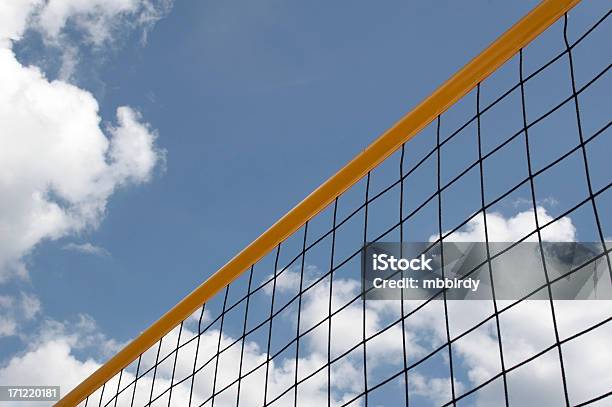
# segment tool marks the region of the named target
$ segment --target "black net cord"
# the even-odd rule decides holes
[[[269,321],[269,328],[267,340],[267,345],[266,368],[264,390],[264,399],[263,397],[264,406],[268,405],[267,401],[268,389],[269,374],[271,345],[271,341],[273,322],[274,308],[274,304],[276,289],[276,284],[278,272],[278,264],[281,247],[281,243],[278,244],[276,253],[274,265],[273,278],[273,285],[271,301]]]
[[[102,406],[102,402],[105,389],[106,385],[106,383],[104,383],[102,387],[100,397],[98,406],[100,407]]]
[[[364,291],[362,302],[362,313],[363,317],[362,324],[362,334],[363,356],[363,365],[364,387],[364,395],[365,407],[369,406],[368,405],[368,392],[367,369],[367,348],[366,341],[367,343],[366,322],[366,304],[365,293]],[[368,204],[371,174],[369,171],[366,178],[365,201],[364,224],[363,246],[365,249],[367,242],[368,213]]]
[[[404,368],[404,386],[405,406],[409,407],[409,386],[407,364],[406,332],[404,315],[405,317],[404,296],[404,291],[402,288],[401,292],[400,305],[401,319],[402,341],[403,364]],[[402,144],[399,164],[400,186],[399,213],[399,219],[400,223],[399,227],[400,241],[400,257],[403,257],[404,229],[404,223],[402,220],[404,216],[403,212],[404,198],[404,168],[405,148],[405,144]],[[401,276],[403,279],[404,273],[402,270]]]
[[[444,255],[443,244],[442,221],[441,174],[440,134],[441,117],[437,116],[436,133],[437,171],[437,186],[438,208],[438,227],[440,251],[441,271],[442,279],[445,279]],[[452,349],[449,324],[447,299],[446,290],[442,291],[444,306],[445,326],[449,361],[451,393],[453,404],[456,397],[455,392],[453,361]]]
[[[525,93],[523,81],[523,50],[519,50],[519,69],[522,113],[523,127],[527,160],[528,172],[531,195],[532,206],[539,247],[541,256],[542,265],[544,272],[546,282],[553,325],[561,372],[563,385],[563,389],[566,406],[570,406],[565,369],[563,358],[563,354],[560,343],[557,321],[551,285],[544,253],[540,226],[539,217],[537,211],[537,203],[536,199],[534,178],[531,163],[531,159],[527,121]]]
[[[330,260],[329,277],[330,281],[329,286],[328,313],[328,332],[327,355],[327,399],[328,407],[331,407],[331,346],[332,324],[332,310],[333,280],[334,261],[336,238],[336,225],[337,219],[338,199],[337,197],[334,201],[332,227],[332,238]]]
[[[502,341],[499,317],[499,312],[497,304],[493,274],[491,262],[491,257],[489,245],[489,237],[486,210],[485,207],[485,199],[484,172],[482,156],[481,120],[480,113],[480,98],[481,86],[480,83],[477,85],[476,102],[477,128],[478,151],[479,161],[480,189],[481,205],[485,237],[486,256],[492,295],[492,299],[494,311],[499,352],[500,356],[500,365],[502,373],[504,393],[505,407],[509,406],[508,390]]]
[[[245,343],[246,341],[247,324],[248,320],[249,306],[251,294],[252,281],[254,268],[253,264],[250,269],[248,282],[247,293],[245,308],[245,314],[244,318],[241,348],[239,367],[238,381],[237,388],[236,407],[238,407],[240,402],[241,381],[242,375],[243,364]]]
[[[121,369],[118,380],[118,382],[115,396],[114,397],[114,407],[118,406],[117,405],[118,396],[119,396],[121,382],[124,369]]]
[[[155,384],[157,372],[157,368],[159,364],[159,358],[162,345],[162,343],[163,337],[159,340],[158,345],[158,347],[156,355],[155,363],[153,367],[153,376],[150,391],[149,402],[147,403],[147,407],[151,405],[153,399],[153,395]]]
[[[171,405],[172,395],[174,384],[175,375],[178,356],[181,338],[182,333],[183,329],[184,321],[180,323],[179,332],[177,338],[176,348],[174,350],[174,357],[172,373],[171,378],[169,394],[168,401],[168,407],[172,406]]]
[[[213,383],[212,394],[211,407],[214,407],[215,398],[219,363],[221,345],[223,333],[223,329],[225,313],[227,305],[227,300],[229,292],[230,285],[227,285],[225,291],[221,316],[220,326],[217,347],[215,365]]]
[[[201,336],[202,332],[201,328],[203,316],[204,316],[206,304],[202,304],[201,310],[198,322],[198,331],[196,343],[196,349],[194,359],[193,368],[191,376],[190,390],[189,397],[189,407],[191,407],[193,398],[194,383],[196,371],[197,362],[198,358],[200,343]]]
[[[130,407],[133,407],[135,398],[137,384],[139,372],[140,372],[140,368],[142,359],[142,354],[140,354],[138,359],[136,372],[135,377],[133,390],[131,400]]]
[[[302,251],[300,271],[300,277],[299,290],[297,318],[296,337],[295,367],[294,378],[294,405],[298,406],[297,405],[298,399],[298,379],[299,357],[300,334],[301,312],[302,302],[303,284],[304,278],[305,256],[305,252],[307,240],[308,232],[308,222],[306,222],[304,228]]]

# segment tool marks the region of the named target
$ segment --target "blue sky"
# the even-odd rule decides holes
[[[17,296],[24,291],[40,300],[39,316],[24,323],[19,335],[0,336],[0,357],[5,363],[28,349],[28,339],[47,321],[77,321],[80,314],[89,314],[105,337],[122,343],[134,337],[244,247],[538,3],[485,1],[384,2],[294,2],[182,1],[167,5],[167,9],[146,27],[121,19],[112,41],[99,46],[82,40],[83,26],[70,18],[54,44],[48,32],[32,26],[11,46],[19,62],[39,66],[49,80],[58,79],[90,92],[98,103],[103,132],[116,125],[115,112],[118,106],[132,106],[152,136],[160,158],[140,182],[122,183],[109,195],[97,225],[42,239],[21,255],[30,277],[2,281],[0,295]],[[539,201],[553,218],[586,197],[581,155],[536,181]],[[577,134],[565,130],[576,124],[572,105],[568,104],[555,119],[534,128],[533,157],[535,171],[577,144]],[[537,116],[571,93],[566,59],[526,86],[530,115]],[[588,46],[575,48],[577,82],[579,87],[608,65],[610,23],[593,33]],[[486,188],[491,199],[527,174],[519,160],[525,146],[517,142],[489,164]],[[522,126],[516,91],[511,102],[482,117],[484,152]],[[445,196],[445,231],[479,209],[477,171]],[[476,158],[474,127],[470,127],[443,151],[442,182],[448,181]],[[583,119],[586,138],[608,122],[609,103],[604,100],[611,81],[608,76],[584,96]],[[530,73],[564,48],[560,21],[525,51],[525,73]],[[572,42],[608,10],[603,0],[580,4],[570,17],[569,37]],[[608,185],[610,137],[601,137],[588,148],[596,190]],[[482,86],[482,104],[488,103],[519,78],[516,57]],[[442,117],[443,138],[476,111],[474,91]],[[578,240],[598,241],[589,206],[571,216]],[[529,189],[523,188],[494,209],[507,218],[529,209]],[[406,209],[435,189],[434,161],[425,165],[423,177],[405,186],[417,196]],[[433,126],[406,146],[408,168],[435,144]],[[414,222],[412,240],[426,240],[438,231],[433,210]],[[396,176],[398,155],[373,173],[372,189],[379,190]],[[612,235],[612,197],[608,191],[598,201],[605,237]],[[355,190],[341,204],[344,215],[362,199],[362,190]],[[69,49],[77,49],[76,65],[68,77],[62,77]],[[395,203],[381,201],[380,230]],[[101,248],[92,254],[69,248],[86,244]],[[514,164],[522,166],[520,171],[508,171]],[[544,135],[560,135],[553,142]],[[321,268],[319,257],[310,261]]]
[[[134,104],[160,134],[159,144],[168,150],[167,171],[145,187],[120,191],[110,203],[108,214],[98,231],[84,239],[111,251],[112,259],[86,257],[56,250],[66,242],[53,242],[36,257],[35,268],[40,268],[41,286],[49,287],[49,301],[62,286],[78,298],[53,305],[56,318],[66,318],[77,309],[95,315],[99,323],[128,337],[151,322],[236,253],[399,118],[531,7],[532,3],[501,10],[501,6],[483,3],[469,9],[443,2],[435,9],[393,5],[373,9],[365,4],[322,9],[314,5],[304,11],[297,3],[286,5],[273,2],[261,4],[187,2],[175,4],[171,13],[157,24],[144,48],[135,40],[109,56],[113,61],[96,67],[102,86],[101,110],[112,113],[117,104]],[[454,36],[425,26],[455,24]],[[116,321],[116,310],[122,310],[122,321]],[[498,22],[484,17],[491,14],[498,16]],[[477,23],[480,30],[467,30]]]

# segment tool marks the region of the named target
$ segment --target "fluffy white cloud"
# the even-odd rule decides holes
[[[52,39],[59,36],[64,28],[72,21],[83,26],[94,42],[105,40],[121,16],[151,14],[157,9],[152,2],[137,0],[91,1],[70,0],[30,1],[21,0],[14,2],[2,2],[0,9],[0,119],[2,126],[0,138],[0,196],[6,197],[0,203],[0,282],[12,275],[26,276],[27,272],[22,260],[37,244],[46,239],[55,239],[98,225],[105,211],[107,201],[119,185],[148,182],[155,167],[165,155],[155,145],[156,134],[134,109],[124,106],[117,108],[117,123],[103,126],[96,99],[88,91],[61,80],[49,80],[37,67],[21,65],[11,49],[12,42],[20,39],[26,29],[33,27],[41,30]]]
[[[97,102],[90,93],[62,81],[48,81],[37,68],[22,66],[9,49],[0,49],[0,114],[3,130],[0,134],[0,195],[11,198],[0,201],[0,280],[10,274],[25,274],[25,268],[20,259],[43,239],[54,239],[97,225],[104,213],[107,201],[117,186],[131,182],[138,183],[147,181],[162,153],[155,148],[154,143],[156,136],[130,107],[120,107],[117,112],[119,124],[109,129],[109,137],[102,131]]]
[[[19,327],[24,323],[32,320],[41,312],[41,304],[37,297],[30,293],[22,292],[18,295],[0,295],[0,337],[12,336],[21,334]]]
[[[486,219],[489,237],[489,241],[496,242],[514,242],[519,240],[529,233],[533,232],[536,228],[534,212],[530,210],[520,212],[512,217],[506,218],[501,214],[496,212],[487,213]],[[558,220],[541,231],[543,241],[556,242],[568,242],[576,240],[576,229],[570,218],[566,216]],[[480,211],[476,216],[469,221],[463,229],[453,233],[445,239],[446,241],[469,242],[484,241],[484,217]],[[543,206],[537,206],[536,212],[538,217],[538,221],[541,226],[553,220],[546,210]],[[537,241],[537,234],[533,234],[524,241]],[[435,241],[439,235],[432,235],[429,241]],[[448,233],[448,231],[442,233]]]
[[[7,385],[11,385],[19,383],[36,383],[40,385],[53,385],[74,384],[93,372],[98,365],[93,360],[79,361],[71,352],[71,346],[66,340],[58,339],[43,343],[35,349],[22,355],[16,356],[9,362],[7,366],[0,370],[0,382]]]
[[[91,358],[82,359],[76,356],[79,349],[102,344],[111,349],[117,346],[95,330],[93,323],[89,318],[82,317],[83,321],[72,324],[50,321],[39,337],[34,339],[29,350],[14,357],[0,369],[0,382],[15,384],[35,383],[61,386],[63,393],[73,387],[100,366]],[[238,377],[241,354],[240,342],[223,353],[219,360],[217,379],[214,380],[215,358],[211,360],[219,345],[222,349],[233,343],[236,339],[212,329],[201,335],[198,350],[198,372],[194,381],[193,404],[198,405],[208,399],[214,384],[218,390],[230,384]],[[191,381],[197,342],[192,339],[178,354],[175,368],[173,355],[157,367],[153,398],[158,396],[169,387],[174,371],[174,383],[184,382],[173,389],[172,405],[179,406],[188,405]],[[271,360],[268,381],[268,400],[274,399],[294,383],[295,359],[290,357]],[[347,359],[333,365],[333,374],[337,379],[332,384],[332,401],[335,406],[348,398],[343,390],[354,388],[361,374],[353,362]],[[262,405],[265,382],[265,367],[256,370],[243,379],[240,396],[242,401],[241,405],[250,406]],[[317,375],[300,386],[299,399],[303,405],[319,405],[327,402],[327,378],[323,375]],[[243,358],[243,375],[266,361],[266,350],[254,341],[246,340]],[[135,405],[144,405],[148,402],[153,381],[151,372],[138,380],[138,386],[135,396]],[[299,364],[309,370],[325,365],[326,357],[312,351],[307,357],[300,357]],[[163,339],[160,354],[160,359],[171,353],[178,341],[178,330],[175,329]],[[154,364],[157,354],[157,345],[143,355],[140,367],[140,374],[149,370]],[[216,404],[222,406],[235,406],[236,386],[232,390],[226,391],[215,397]],[[118,375],[106,384],[106,389],[103,404],[111,398],[117,386]],[[122,387],[134,379],[136,366],[134,364],[121,375]],[[118,400],[119,407],[131,405],[132,392],[131,388],[121,394]],[[184,328],[181,334],[181,344],[185,344],[196,335],[194,331]],[[293,390],[280,400],[280,405],[293,405]],[[153,405],[167,405],[169,396],[167,392]],[[98,390],[91,398],[97,402],[102,391]],[[68,374],[56,375],[59,370]]]
[[[70,235],[98,225],[104,215],[108,200],[119,186],[148,182],[155,168],[164,159],[164,152],[156,147],[156,133],[133,108],[122,106],[117,109],[115,123],[104,122],[100,116],[98,103],[91,93],[64,80],[48,78],[38,67],[22,65],[13,51],[13,44],[21,39],[28,29],[41,33],[47,45],[59,48],[64,57],[61,77],[68,77],[78,61],[79,45],[92,46],[100,50],[115,39],[115,34],[131,28],[148,29],[170,8],[171,0],[11,0],[0,3],[0,167],[0,283],[16,275],[27,277],[24,258],[42,241]],[[60,384],[65,389],[75,385],[98,366],[96,361],[81,357],[85,353],[105,357],[117,351],[119,344],[101,335],[92,319],[85,316],[68,323],[39,318],[41,302],[32,294],[0,295],[0,337],[18,335],[28,347],[25,351],[10,358],[0,367],[0,384],[23,383]],[[35,336],[23,329],[25,323],[32,323],[43,321]],[[99,252],[99,248],[87,244],[68,246],[74,250]],[[77,41],[64,33],[68,27],[79,32]]]
[[[146,31],[168,12],[174,0],[13,0],[0,3],[0,45],[7,46],[8,41],[19,40],[27,28],[35,29],[41,33],[47,41],[57,44],[63,43],[65,39],[64,30],[68,25],[72,25],[81,32],[86,42],[93,45],[99,46],[112,40],[116,31],[137,28],[142,28]]]
[[[93,320],[89,317],[80,315],[76,321],[62,322],[50,320],[45,320],[37,334],[25,338],[28,348],[25,352],[15,355],[0,368],[0,382],[4,385],[34,384],[54,386],[59,385],[63,389],[77,384],[95,370],[100,365],[91,358],[78,358],[74,353],[84,350],[90,350],[93,354],[105,357],[117,351],[119,346],[115,341],[109,340],[99,332]],[[37,405],[41,402],[24,403],[24,406]],[[0,405],[8,405],[1,401]]]
[[[5,48],[10,46],[10,41],[19,40],[26,28],[30,14],[41,2],[41,0],[15,0],[13,1],[6,1],[0,2],[0,47]]]
[[[432,401],[437,405],[443,405],[449,401],[452,397],[451,387],[450,387],[448,378],[430,377],[424,376],[418,373],[411,374],[410,381],[410,386],[415,395],[422,396]],[[462,383],[455,380],[455,390],[456,394],[460,394],[463,390],[463,386]]]
[[[612,364],[612,354],[605,349],[604,341],[612,335],[612,324],[606,324],[596,330],[562,346],[571,404],[580,403],[609,391],[612,381],[612,372],[604,367]],[[506,368],[517,364],[552,345],[555,340],[549,301],[537,301],[527,300],[501,314],[500,325]],[[507,376],[511,403],[518,405],[556,406],[564,403],[559,359],[556,349],[517,369]],[[472,384],[477,385],[499,373],[501,369],[497,340],[497,332],[492,321],[453,345]],[[564,339],[612,316],[612,301],[582,301],[554,301],[559,337]],[[487,213],[487,223],[490,241],[514,242],[535,230],[534,211],[523,211],[507,219],[498,213]],[[449,317],[457,335],[493,313],[491,305],[473,301],[452,301],[449,305]],[[543,241],[576,241],[576,229],[570,217],[563,217],[542,231]],[[484,237],[484,218],[480,213],[461,230],[450,235],[448,241],[482,241]],[[479,391],[475,403],[478,407],[501,403],[502,387],[490,385]],[[421,315],[424,324],[439,327],[444,314],[425,312]],[[536,211],[541,225],[553,220],[544,207],[538,206]],[[509,301],[498,301],[499,308],[509,305]],[[538,240],[535,234],[525,241]],[[437,329],[437,334],[442,338],[445,333]],[[432,235],[429,240],[435,240],[438,235]]]
[[[572,405],[586,401],[610,390],[612,383],[612,372],[605,368],[612,363],[612,355],[606,349],[605,341],[612,333],[612,324],[608,323],[598,328],[593,332],[579,337],[562,346],[569,395]],[[500,315],[500,327],[506,368],[514,366],[554,344],[555,340],[549,301],[525,301]],[[514,370],[507,375],[509,393],[512,405],[554,406],[564,404],[560,365],[557,350],[553,350]],[[459,356],[455,361],[468,376],[473,387],[491,378],[501,371],[496,329],[493,319],[482,327],[452,345],[455,355]],[[555,301],[555,308],[561,341],[562,340],[612,316],[612,301],[576,301]],[[475,405],[480,406],[497,405],[503,398],[503,389],[499,386],[487,386],[478,392]],[[454,301],[448,305],[456,310],[455,318],[468,312],[476,305],[471,302]],[[443,315],[429,314],[425,321],[431,322],[443,320]],[[476,325],[474,320],[468,327]]]

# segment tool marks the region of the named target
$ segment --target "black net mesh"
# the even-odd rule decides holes
[[[612,279],[607,238],[612,235],[612,209],[609,118],[610,94],[610,10],[601,17],[572,28],[567,15],[449,110],[249,270],[88,398],[84,406],[245,406],[508,405],[611,405],[612,383],[604,355],[609,355],[611,303],[606,301],[555,301],[555,285],[586,265],[580,265],[559,278],[550,278],[543,260],[545,282],[517,301],[497,301],[493,282],[496,262],[507,252],[488,253],[482,266],[489,270],[493,301],[461,302],[447,300],[445,289],[436,294],[442,301],[362,301],[359,258],[363,245],[379,241],[430,241],[432,245],[447,240],[497,241],[518,242],[579,239],[601,242],[603,250],[589,262],[605,258]],[[548,301],[530,301],[531,295],[546,292]]]

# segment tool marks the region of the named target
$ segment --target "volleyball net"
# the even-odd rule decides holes
[[[609,301],[562,301],[554,295],[567,280],[597,262],[603,265],[602,281],[612,286],[609,241],[612,231],[610,107],[610,10],[572,1],[547,1],[541,3],[363,152],[59,402],[59,406],[230,406],[523,405],[527,401],[541,405],[602,405],[612,393],[607,340],[612,336],[612,307]],[[508,242],[507,250],[488,254],[478,269],[487,269],[492,287],[496,269],[506,254],[521,242],[592,241],[601,249],[562,275],[549,275],[544,264],[544,280],[514,300],[491,299],[487,301],[453,301],[443,288],[426,300],[364,301],[360,262],[364,247],[379,242],[429,242],[433,245],[453,241]]]

